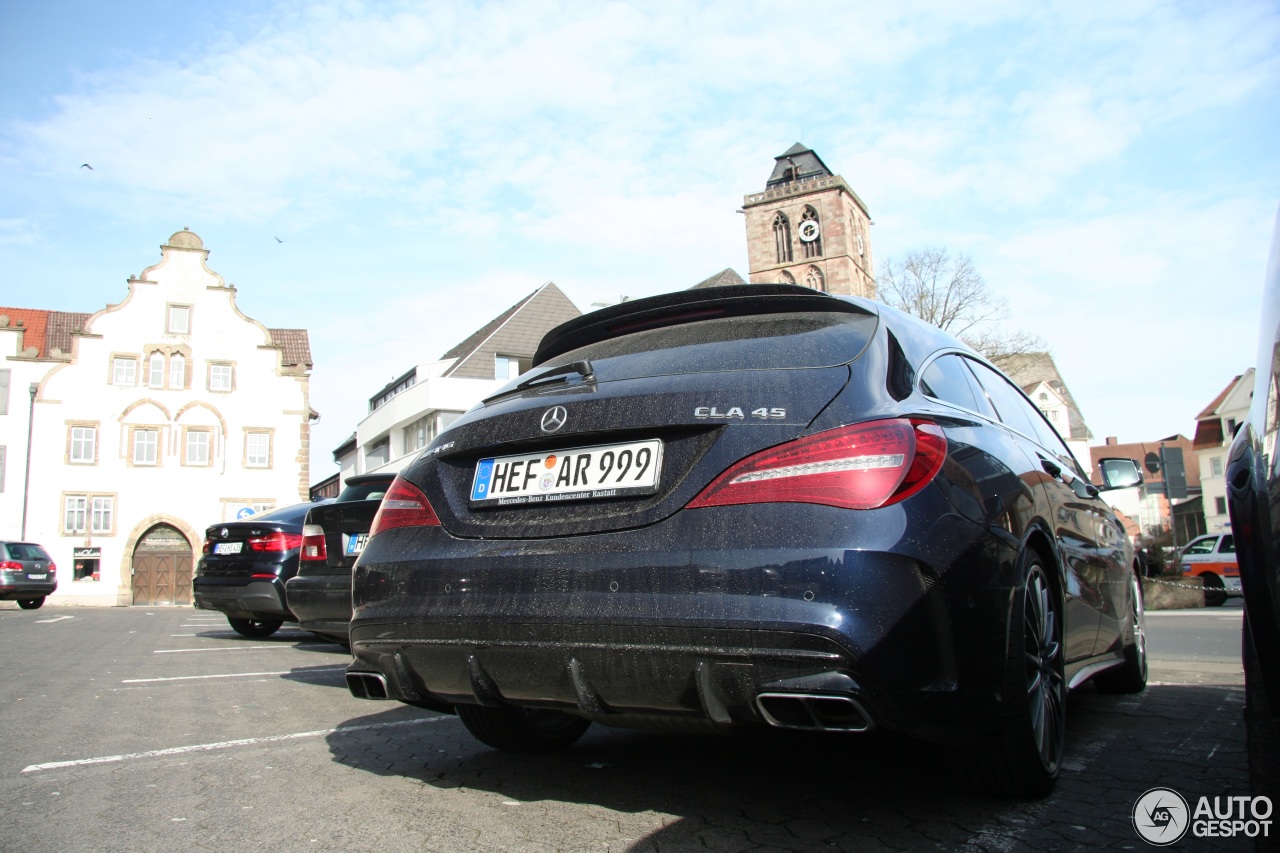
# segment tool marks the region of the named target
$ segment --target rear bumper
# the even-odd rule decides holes
[[[921,548],[903,546],[901,507],[861,514],[853,525],[847,511],[808,506],[766,513],[756,507],[717,508],[678,514],[662,524],[623,533],[522,542],[457,540],[438,528],[391,530],[372,540],[355,571],[352,630],[353,672],[379,672],[393,698],[430,705],[470,703],[559,708],[620,726],[638,717],[689,717],[724,725],[768,723],[757,699],[773,693],[853,699],[877,725],[943,740],[967,739],[991,720],[995,696],[1003,683],[1009,582],[990,567],[999,565],[977,527],[952,515]],[[815,531],[836,531],[828,548],[814,546]],[[430,555],[405,561],[404,554]]]
[[[196,578],[193,583],[193,598],[195,607],[222,612],[231,618],[258,619],[276,619],[288,621],[297,621],[294,615],[287,607],[283,582],[278,579],[249,581],[233,578]]]
[[[57,585],[56,581],[41,582],[40,581],[24,581],[0,585],[0,600],[10,601],[35,599],[51,595],[56,591]]]
[[[288,607],[296,616],[300,626],[304,629],[322,633],[344,636],[348,634],[352,612],[351,598],[352,586],[350,573],[331,576],[295,576],[286,583],[286,596]]]

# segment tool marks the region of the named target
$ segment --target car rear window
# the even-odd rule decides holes
[[[548,370],[587,359],[598,382],[642,377],[745,370],[814,368],[846,364],[859,356],[874,333],[878,320],[874,315],[855,313],[796,312],[716,318],[639,331],[584,346],[546,362]]]
[[[354,501],[381,499],[390,487],[391,481],[379,481],[346,486],[337,499],[338,503]]]
[[[50,558],[43,550],[40,546],[26,543],[9,543],[6,547],[8,554],[8,559],[28,561],[35,560],[49,560]]]

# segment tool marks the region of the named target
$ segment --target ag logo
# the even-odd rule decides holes
[[[1136,801],[1132,814],[1134,827],[1142,839],[1155,846],[1169,846],[1182,839],[1190,826],[1190,812],[1186,800],[1177,792],[1169,788],[1157,787],[1147,791]]]

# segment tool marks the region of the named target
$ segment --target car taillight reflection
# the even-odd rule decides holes
[[[369,535],[371,539],[382,531],[398,527],[419,526],[439,526],[440,522],[424,493],[415,485],[397,475],[384,497],[373,521]]]
[[[946,456],[947,441],[940,427],[928,421],[901,418],[875,421],[833,429],[761,451],[728,468],[687,505],[691,508],[754,503],[787,502],[813,503],[851,509],[871,509],[902,501],[925,486],[939,471]]]

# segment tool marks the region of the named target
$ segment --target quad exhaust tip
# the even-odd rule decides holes
[[[347,672],[346,681],[349,690],[354,697],[362,699],[377,700],[385,700],[390,698],[385,677],[381,673],[361,672]]]
[[[763,717],[770,725],[781,728],[820,731],[865,732],[875,727],[872,718],[858,702],[850,697],[821,694],[781,693],[763,693],[756,696],[756,704]]]

